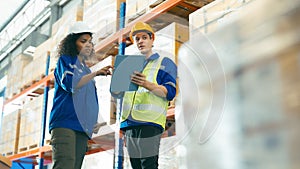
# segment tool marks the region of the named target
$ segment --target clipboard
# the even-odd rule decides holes
[[[112,93],[116,93],[126,91],[135,91],[138,89],[138,85],[135,84],[131,82],[131,78],[129,77],[134,73],[132,72],[137,71],[142,72],[144,65],[145,60],[145,56],[141,55],[117,55],[115,58],[113,75],[112,75],[110,88],[110,92]]]

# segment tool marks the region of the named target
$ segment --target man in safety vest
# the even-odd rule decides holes
[[[121,118],[121,128],[125,133],[125,140],[127,149],[130,157],[130,161],[133,169],[158,169],[158,160],[159,148],[161,136],[165,128],[167,108],[169,103],[176,96],[176,87],[177,67],[175,63],[169,58],[158,55],[160,54],[152,52],[153,43],[155,38],[155,34],[152,28],[147,23],[139,22],[132,27],[130,34],[130,38],[134,44],[135,42],[141,54],[145,56],[146,59],[142,73],[136,71],[131,77],[131,81],[139,86],[137,91],[125,92],[123,99]]]

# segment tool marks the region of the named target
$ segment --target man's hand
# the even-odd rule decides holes
[[[147,80],[145,75],[139,72],[135,71],[134,74],[131,75],[131,81],[136,84],[143,87],[158,96],[161,97],[165,98],[167,94],[167,89],[163,85],[159,85],[151,82]]]
[[[143,74],[139,72],[135,71],[131,76],[131,81],[136,84],[138,85],[146,88],[146,84],[149,82],[146,80],[146,76]]]

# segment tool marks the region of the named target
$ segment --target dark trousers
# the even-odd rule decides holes
[[[53,169],[81,169],[82,162],[84,158],[85,154],[87,150],[87,145],[88,137],[85,133],[72,130],[64,128],[56,128],[51,131],[52,158],[53,164]]]
[[[130,159],[131,165],[133,169],[157,169],[158,167],[158,161],[159,149],[162,132],[163,131],[159,128],[154,126],[136,126],[125,130],[125,137],[126,145]]]

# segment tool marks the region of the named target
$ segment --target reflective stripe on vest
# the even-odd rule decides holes
[[[165,98],[158,97],[148,90],[140,86],[136,92],[125,92],[123,100],[122,112],[121,121],[126,120],[131,113],[132,118],[136,120],[146,122],[150,122],[158,124],[165,128],[167,107],[168,105],[168,100]],[[160,68],[163,57],[160,57],[157,59],[149,61],[145,68],[144,67],[143,73],[146,77],[147,80],[153,83],[157,84],[156,80],[158,72]]]

